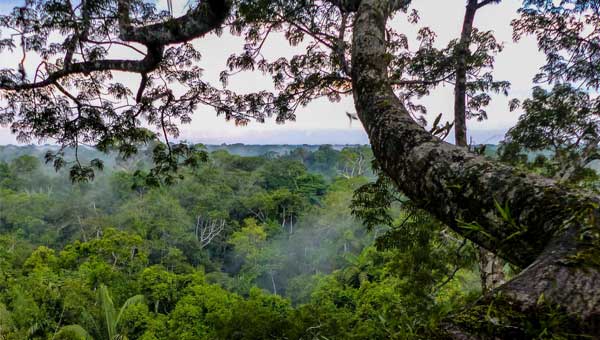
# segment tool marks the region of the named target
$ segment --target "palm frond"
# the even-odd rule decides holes
[[[145,302],[144,301],[144,296],[142,295],[136,295],[132,297],[131,297],[127,300],[125,302],[121,308],[116,319],[115,325],[115,329],[117,325],[118,325],[124,311],[130,306],[136,304]]]
[[[35,322],[33,325],[28,328],[27,333],[29,336],[33,336],[40,328],[40,326],[38,322]]]
[[[89,334],[82,326],[75,324],[74,325],[70,325],[62,327],[57,333],[57,335],[63,334],[67,334],[76,336],[78,340],[92,340],[92,338]]]
[[[112,340],[116,334],[116,311],[114,307],[114,304],[111,297],[107,287],[103,283],[100,287],[99,291],[102,308],[105,318],[108,334],[108,338]]]

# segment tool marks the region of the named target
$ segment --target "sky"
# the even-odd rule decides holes
[[[252,123],[245,127],[238,127],[216,115],[212,108],[200,107],[192,117],[193,123],[181,126],[181,139],[208,144],[235,143],[260,144],[368,144],[368,138],[359,122],[349,122],[345,112],[355,112],[353,101],[350,96],[337,103],[331,103],[325,99],[319,99],[297,111],[296,121],[280,125],[271,120],[265,123]],[[544,62],[544,57],[538,50],[534,39],[528,36],[517,43],[512,41],[511,19],[516,18],[520,0],[505,0],[499,5],[486,6],[478,12],[475,24],[480,30],[493,30],[497,40],[504,44],[504,50],[497,56],[494,73],[497,80],[509,80],[512,84],[508,97],[493,95],[493,101],[487,110],[489,119],[483,122],[470,121],[467,126],[474,143],[496,143],[502,139],[506,130],[515,124],[522,111],[508,112],[508,101],[512,98],[526,99],[530,94],[533,86],[532,79]],[[464,12],[465,0],[413,0],[413,7],[419,11],[421,18],[420,25],[431,27],[438,35],[437,43],[442,46],[459,36]],[[243,40],[226,32],[221,36],[209,35],[192,43],[203,54],[199,65],[204,69],[203,78],[217,86],[219,73],[224,69],[226,60],[230,54],[241,51]],[[436,90],[421,101],[429,111],[428,120],[432,121],[440,112],[445,120],[451,120],[453,105],[453,88],[448,86]],[[272,89],[271,80],[257,72],[245,72],[230,79],[230,88],[243,93],[263,89]],[[266,42],[264,53],[268,57],[289,56],[303,51],[289,47],[281,35],[275,35]],[[389,24],[398,31],[414,37],[416,27],[405,24],[398,17]],[[8,128],[0,126],[0,144],[17,143]],[[0,67],[15,67],[18,57],[1,55]],[[0,13],[4,13],[20,2],[16,0],[0,0]],[[137,76],[123,74],[123,84],[138,84]],[[181,12],[188,0],[173,0],[176,13]],[[160,6],[166,7],[166,0],[158,0]]]

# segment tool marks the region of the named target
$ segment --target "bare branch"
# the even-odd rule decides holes
[[[217,236],[225,229],[226,225],[225,220],[216,220],[208,219],[204,220],[201,216],[198,216],[196,225],[195,230],[195,235],[197,239],[200,243],[202,248],[204,248],[210,244],[213,239]]]
[[[485,0],[477,4],[477,7],[478,9],[493,3],[497,3],[496,4],[501,2],[501,0]]]

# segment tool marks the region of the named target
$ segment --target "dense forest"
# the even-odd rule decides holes
[[[153,185],[142,175],[152,167],[152,158],[142,152],[136,158],[127,160],[83,147],[79,152],[82,160],[102,157],[107,167],[91,182],[72,184],[67,169],[57,172],[43,161],[43,154],[54,147],[0,146],[0,241],[1,247],[0,338],[5,339],[361,339],[407,339],[432,337],[441,320],[477,299],[482,291],[475,247],[394,190],[385,178],[372,172],[373,157],[369,147],[252,146],[234,145],[217,147],[200,167],[186,171],[171,185]],[[519,151],[505,145],[500,148],[502,158],[539,173],[548,173],[557,159]],[[549,320],[547,324],[533,325],[529,335],[548,339],[564,331],[560,318]],[[588,169],[578,183],[596,184],[595,171]],[[520,269],[507,265],[502,270],[508,279]],[[488,157],[497,157],[494,146],[487,146]],[[239,156],[258,152],[258,148],[266,152],[259,156]]]
[[[510,18],[498,15],[486,26],[479,20],[509,0],[455,0],[450,7],[461,10],[442,18],[446,26],[460,29],[440,42],[440,29],[425,25],[419,9],[425,0],[186,0],[15,0],[0,13],[0,126],[20,143],[50,143],[22,148],[7,146],[0,149],[0,337],[7,339],[438,339],[469,340],[526,339],[596,339],[600,337],[600,200],[597,169],[600,153],[600,0],[521,0]],[[207,111],[230,121],[227,130],[270,120],[280,124],[295,120],[299,109],[324,98],[331,103],[353,100],[354,111],[338,110],[342,118],[359,122],[369,139],[369,146],[207,146],[183,141],[182,128]],[[511,72],[498,72],[496,60],[506,45],[494,35],[496,26],[510,25],[513,47],[526,39],[537,47],[518,58],[542,57],[525,88],[512,92],[509,73],[520,72],[520,60],[514,60]],[[520,112],[498,147],[477,144],[469,139],[468,120],[483,122],[500,110],[491,101],[507,100],[507,110]],[[199,45],[205,54],[227,53],[214,78],[207,77]],[[438,94],[448,86],[454,94],[440,114],[432,117],[424,99],[448,100]],[[326,125],[325,112],[318,112],[314,126]]]
[[[326,145],[311,151],[301,147],[279,156],[238,156],[222,150],[212,152],[207,162],[170,186],[151,187],[136,177],[136,171],[145,168],[152,160],[139,157],[135,163],[116,160],[114,167],[103,170],[93,182],[71,184],[67,172],[56,173],[39,158],[27,153],[39,148],[3,147],[2,156],[12,160],[0,163],[0,215],[1,249],[0,336],[4,339],[74,339],[85,333],[95,339],[115,339],[117,335],[133,339],[264,339],[273,338],[338,339],[409,338],[426,330],[455,306],[466,303],[480,291],[472,247],[423,212],[419,212],[400,200],[388,211],[398,232],[392,248],[381,242],[390,229],[379,226],[370,232],[351,212],[354,191],[374,180],[370,164],[372,157],[369,147],[347,147],[338,151]],[[83,159],[99,155],[92,149],[80,154]],[[364,212],[367,208],[355,201],[355,210]]]

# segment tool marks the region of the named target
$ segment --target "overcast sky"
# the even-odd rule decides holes
[[[209,144],[231,143],[276,144],[320,144],[324,143],[337,144],[367,143],[368,139],[359,123],[355,122],[350,126],[345,111],[355,112],[352,97],[347,97],[339,103],[330,103],[326,99],[318,100],[297,111],[297,121],[280,125],[270,122],[264,124],[252,123],[245,127],[237,127],[216,116],[212,109],[204,107],[195,112],[192,123],[181,127],[182,139]],[[544,56],[539,53],[534,39],[526,38],[517,43],[512,42],[511,20],[516,17],[520,0],[506,0],[500,5],[487,6],[478,12],[475,24],[480,30],[493,30],[497,39],[504,43],[505,49],[496,59],[495,75],[498,80],[509,80],[512,84],[509,97],[496,96],[488,109],[489,120],[480,123],[473,121],[468,124],[471,136],[478,143],[495,143],[502,139],[504,132],[514,124],[521,112],[508,112],[508,99],[513,98],[525,99],[529,94],[533,85],[531,80],[544,61]],[[463,17],[465,0],[413,0],[413,7],[419,10],[422,19],[420,25],[430,26],[438,35],[438,44],[443,45],[459,35]],[[214,84],[218,84],[218,75],[224,67],[226,59],[231,53],[240,51],[243,45],[241,38],[224,33],[221,37],[210,35],[193,43],[203,55],[201,62],[205,79]],[[450,121],[453,107],[453,88],[445,87],[435,91],[428,97],[421,100],[428,109],[430,121],[440,112]],[[269,79],[257,73],[248,72],[232,78],[230,84],[234,90],[246,92],[272,88]],[[280,36],[273,36],[264,48],[266,57],[274,57],[295,53]],[[15,139],[6,128],[0,127],[0,144],[15,143]],[[416,27],[402,24],[400,19],[391,23],[399,31],[413,35]],[[15,67],[17,58],[3,55],[0,61],[0,67]],[[0,12],[4,13],[20,1],[14,0],[0,0]],[[128,75],[123,83],[137,84],[137,77]],[[189,0],[173,0],[176,7],[182,8]],[[167,0],[159,0],[161,7]]]

